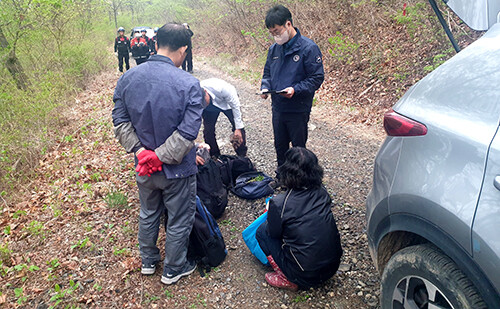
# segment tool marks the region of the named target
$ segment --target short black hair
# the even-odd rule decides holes
[[[267,11],[265,21],[266,27],[269,28],[276,26],[274,25],[282,26],[288,21],[289,21],[293,24],[291,12],[290,13],[289,9],[282,5],[276,5]]]
[[[319,164],[316,155],[311,151],[302,147],[293,147],[287,151],[285,155],[285,163],[281,165],[278,169],[279,180],[281,181],[283,185],[289,189],[309,189],[321,187],[324,172],[322,167]]]
[[[159,28],[157,35],[157,40],[158,48],[165,47],[169,48],[171,51],[175,51],[184,46],[188,46],[189,50],[191,47],[191,38],[192,32],[183,26],[179,24],[173,23],[168,23]]]

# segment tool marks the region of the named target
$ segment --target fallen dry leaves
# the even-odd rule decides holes
[[[70,304],[89,305],[96,302],[108,303],[110,293],[108,284],[116,278],[114,285],[127,280],[127,275],[141,267],[136,246],[137,214],[135,188],[132,160],[115,141],[111,121],[112,94],[118,75],[108,72],[98,77],[87,90],[81,93],[65,116],[71,125],[61,129],[61,141],[40,160],[34,177],[19,202],[13,205],[0,218],[0,229],[3,233],[3,253],[11,251],[10,258],[3,260],[0,302],[8,307],[26,306],[33,307],[47,307],[60,301],[59,306]],[[109,208],[106,198],[111,192],[125,196],[127,204]],[[110,275],[107,270],[120,264],[117,274]]]

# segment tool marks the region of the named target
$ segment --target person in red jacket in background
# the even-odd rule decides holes
[[[134,38],[130,42],[132,54],[135,60],[137,65],[138,65],[144,62],[149,58],[150,54],[149,39],[146,35],[146,29],[142,29],[140,34],[139,36],[137,31]]]
[[[118,35],[115,40],[114,49],[115,55],[118,57],[119,71],[123,73],[123,64],[125,61],[126,70],[129,70],[130,66],[129,63],[130,41],[124,34],[125,29],[121,26],[118,30]]]

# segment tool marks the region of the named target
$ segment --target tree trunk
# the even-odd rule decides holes
[[[20,62],[15,53],[15,49],[13,47],[9,52],[6,59],[4,64],[7,69],[16,83],[17,88],[22,90],[26,90],[29,85],[29,81]],[[0,29],[0,49],[4,50],[9,48],[9,44],[3,33],[1,26]]]
[[[119,28],[118,27],[117,20],[117,10],[114,10],[114,15],[115,29]]]
[[[117,17],[118,11],[121,5],[122,4],[118,1],[120,0],[112,0],[112,4],[111,2],[114,18],[115,28],[118,28]]]

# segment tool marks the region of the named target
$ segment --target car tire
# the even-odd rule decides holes
[[[425,244],[407,247],[395,253],[384,268],[381,281],[381,309],[438,308],[469,309],[478,309],[487,308],[474,285],[456,265],[451,259],[434,246],[430,244]],[[431,307],[432,303],[436,307]]]

